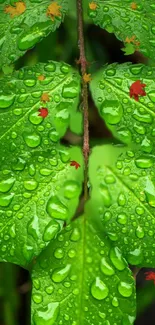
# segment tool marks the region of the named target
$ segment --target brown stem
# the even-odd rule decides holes
[[[86,68],[87,64],[85,53],[84,36],[83,19],[83,15],[82,0],[77,0],[77,6],[78,26],[78,44],[80,53],[80,57],[79,62],[81,66],[82,82],[82,99],[83,103],[84,119],[84,131],[83,148],[83,152],[85,165],[84,180],[84,200],[86,201],[88,198],[88,189],[87,185],[88,181],[88,168],[89,148],[89,130],[88,109],[88,86],[86,82],[85,82],[83,78],[87,70]]]

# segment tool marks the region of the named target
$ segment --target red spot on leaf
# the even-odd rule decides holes
[[[150,272],[145,272],[146,277],[144,278],[147,280],[153,280],[154,282],[154,286],[155,284],[155,272],[149,271]]]
[[[135,97],[133,98],[137,101],[139,101],[139,96],[145,96],[146,94],[145,90],[142,88],[146,87],[146,84],[141,83],[141,81],[139,80],[135,81],[130,87],[130,97]]]
[[[40,113],[38,115],[44,118],[47,117],[48,113],[48,109],[43,107],[42,107],[38,110]]]
[[[76,170],[77,169],[80,167],[81,167],[79,163],[75,161],[70,161],[70,166],[75,166]]]

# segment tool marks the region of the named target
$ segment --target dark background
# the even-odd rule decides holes
[[[0,325],[30,325],[30,308],[31,282],[29,274],[27,271],[15,265],[7,263],[1,263],[0,268]],[[46,62],[51,59],[57,61],[64,61],[79,69],[75,61],[78,59],[77,34],[77,23],[74,17],[75,13],[71,11],[69,15],[64,22],[56,32],[51,34],[33,49],[28,51],[25,56],[20,59],[15,66],[15,70],[27,65],[32,65],[38,62]],[[142,56],[139,52],[135,52],[133,55],[125,56],[121,49],[124,45],[117,40],[113,34],[110,34],[90,23],[86,16],[85,27],[85,37],[87,57],[90,73],[95,72],[106,63],[120,62],[119,63],[127,62],[148,64],[147,59]],[[153,281],[145,281],[145,275],[146,269],[141,269],[137,276],[137,319],[134,325],[155,325],[155,287]],[[89,110],[91,146],[103,143],[116,142],[100,118],[97,111],[94,106],[91,96],[89,94]],[[81,136],[73,134],[68,129],[62,143],[81,144]]]

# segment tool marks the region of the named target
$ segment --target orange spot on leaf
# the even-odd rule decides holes
[[[92,10],[96,10],[97,6],[98,5],[94,2],[90,2],[92,3],[89,3],[89,8]]]
[[[87,83],[91,81],[92,80],[91,75],[92,74],[87,74],[86,72],[83,76],[83,79],[85,83]]]
[[[45,77],[44,75],[40,75],[36,78],[40,81],[42,81],[46,78]]]
[[[81,167],[79,163],[75,161],[70,161],[70,166],[75,166],[76,170],[77,169],[80,167]]]
[[[139,101],[139,96],[146,96],[146,93],[144,89],[142,89],[146,87],[146,84],[141,83],[141,81],[139,80],[135,81],[130,87],[130,95],[131,99],[133,96],[135,100],[138,101]]]
[[[125,42],[128,43],[133,43],[136,37],[136,36],[133,35],[133,36],[129,38],[130,37],[126,37]]]
[[[49,102],[50,100],[49,95],[47,93],[43,93],[41,97],[41,101],[44,102]]]
[[[155,284],[155,272],[149,271],[150,272],[145,272],[146,277],[144,278],[147,280],[153,280],[154,282],[154,286]]]
[[[4,8],[4,12],[10,14],[11,18],[14,18],[14,16],[18,16],[25,12],[26,8],[26,6],[24,2],[19,1],[19,2],[14,3],[14,6],[8,5]]]
[[[37,111],[41,112],[37,115],[42,117],[44,118],[47,117],[48,113],[48,109],[43,107],[42,107]]]
[[[50,4],[47,9],[47,16],[50,16],[52,20],[53,22],[54,20],[54,18],[57,17],[61,16],[61,14],[60,10],[61,6],[59,6],[57,2],[54,2]]]
[[[134,1],[132,4],[131,2],[131,9],[136,10],[137,9],[137,5]]]

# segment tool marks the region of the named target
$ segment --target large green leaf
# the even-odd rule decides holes
[[[132,36],[135,36],[135,41],[140,43],[137,47],[133,42],[134,48],[139,50],[145,55],[153,59],[154,59],[155,33],[155,17],[154,13],[155,7],[154,0],[148,0],[150,1],[142,0],[136,0],[135,3],[137,6],[136,10],[132,9],[131,6],[134,1],[128,0],[98,0],[94,1],[89,2],[97,4],[97,9],[89,9],[89,16],[93,19],[94,23],[105,29],[110,33],[114,33],[118,39],[125,42],[127,36],[130,40]]]
[[[69,221],[73,217],[77,207],[83,179],[83,162],[81,150],[75,147],[71,149],[68,149],[57,145],[51,150],[40,150],[27,154],[27,162],[21,157],[16,165],[12,165],[12,161],[8,163],[7,170],[1,166],[0,179],[0,245],[0,261],[9,261],[26,267],[49,243],[61,229],[64,223]],[[70,165],[70,160],[76,160],[80,163],[81,167],[77,170]]]
[[[120,251],[117,247],[112,247],[109,240],[105,236],[97,221],[91,221],[92,209],[88,209],[87,222],[83,216],[64,229],[61,233],[38,259],[32,271],[32,280],[33,284],[32,297],[32,325],[72,324],[89,325],[87,324],[110,325],[132,325],[135,317],[135,294],[134,279],[132,276],[127,264]]]
[[[79,98],[80,84],[80,77],[69,65],[62,63],[50,62],[46,64],[41,63],[30,68],[28,67],[22,69],[16,72],[11,76],[7,77],[7,76],[0,80],[0,158],[0,163],[7,166],[7,163],[18,158],[19,160],[19,155],[24,155],[26,160],[26,155],[32,151],[37,150],[46,150],[53,147],[65,133],[70,123],[70,117],[76,110]],[[48,116],[45,118],[39,116],[39,110],[42,106],[48,109]],[[45,104],[42,100],[42,94],[48,94],[49,100]],[[37,79],[42,75],[45,79],[41,81]]]
[[[61,22],[64,18],[65,13],[68,9],[68,0],[59,0],[55,1],[47,0],[44,1],[40,0],[23,0],[26,6],[26,10],[22,14],[12,17],[12,19],[10,14],[5,12],[6,7],[11,4],[13,6],[17,1],[12,0],[10,3],[6,0],[1,0],[0,3],[0,68],[5,64],[9,64],[15,61],[38,42],[48,35],[51,31],[54,32],[56,28],[58,28]],[[60,7],[61,16],[55,17],[52,21],[51,17],[47,16],[47,11],[50,4],[56,2]]]
[[[141,64],[132,65],[131,62],[119,65],[117,64],[107,65],[94,76],[90,86],[93,98],[101,116],[105,121],[108,127],[117,138],[126,143],[132,143],[145,153],[150,153],[155,151],[155,144],[154,140],[155,132],[155,112],[154,108],[155,102],[155,69]],[[141,83],[146,84],[145,91],[146,89],[146,96],[140,96],[138,102],[134,98],[130,98],[130,86],[137,80],[141,80]]]
[[[98,147],[94,148],[90,161],[90,181],[92,185],[91,197],[92,197],[94,213],[97,219],[99,217],[110,240],[121,249],[123,255],[130,264],[145,267],[155,267],[155,254],[154,250],[155,244],[155,165],[154,155],[145,155],[140,152],[134,152],[129,149],[120,147],[108,146]]]

